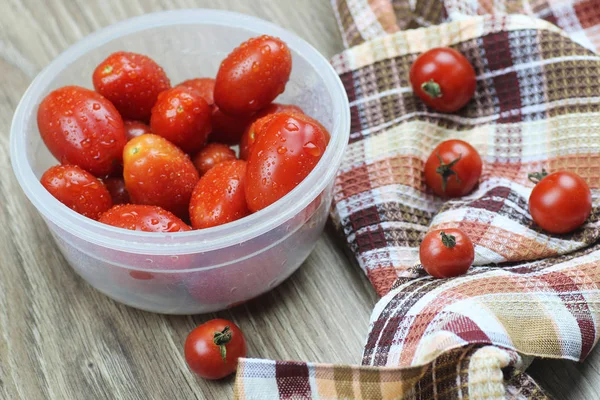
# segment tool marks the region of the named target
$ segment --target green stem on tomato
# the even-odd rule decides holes
[[[539,183],[542,179],[548,175],[547,171],[546,171],[543,167],[541,172],[529,173],[528,175],[528,179],[535,184]]]
[[[448,248],[453,248],[456,244],[456,240],[455,236],[446,234],[444,231],[441,231],[440,234],[443,245]]]
[[[456,176],[457,183],[461,183],[460,177],[457,172],[452,169],[461,158],[462,154],[461,155],[446,165],[443,160],[439,153],[436,155],[440,163],[440,165],[436,169],[436,173],[440,175],[442,179],[442,191],[445,192],[447,186],[448,180],[452,175]]]
[[[428,81],[423,83],[422,82],[421,89],[432,98],[437,98],[442,97],[443,94],[439,85],[439,84],[432,79]]]
[[[226,344],[229,343],[232,337],[232,333],[229,326],[226,326],[223,330],[219,332],[219,331],[214,333],[213,340],[214,344],[218,346],[220,350],[220,355],[224,362],[226,362]]]

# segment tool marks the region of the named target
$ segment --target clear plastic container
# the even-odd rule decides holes
[[[124,21],[90,35],[67,50],[38,75],[24,95],[14,115],[10,143],[13,169],[23,190],[44,218],[57,244],[74,270],[99,291],[122,303],[149,311],[173,314],[189,314],[216,311],[250,299],[275,287],[296,270],[311,252],[324,227],[331,201],[333,182],[349,137],[349,110],[347,97],[339,78],[326,59],[302,39],[280,27],[253,17],[229,12],[197,9],[156,13]],[[38,104],[50,91],[65,85],[77,85],[92,88],[91,75],[96,65],[111,53],[120,50],[131,51],[149,55],[164,67],[173,84],[194,77],[215,76],[221,60],[234,48],[247,39],[262,34],[278,36],[286,42],[292,51],[293,65],[291,77],[284,93],[275,101],[300,105],[307,114],[320,121],[332,134],[329,146],[315,169],[298,187],[274,204],[241,220],[205,230],[170,234],[130,231],[107,226],[77,214],[57,201],[38,182],[45,169],[57,163],[46,148],[39,135],[36,118]]]

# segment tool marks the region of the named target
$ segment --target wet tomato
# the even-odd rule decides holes
[[[130,202],[130,198],[128,193],[123,179],[116,177],[111,177],[104,179],[104,184],[107,189],[110,193],[113,204],[126,204]]]
[[[426,183],[433,191],[436,195],[450,198],[463,196],[469,194],[475,187],[478,183],[482,170],[482,161],[477,151],[469,143],[459,140],[449,140],[441,143],[436,147],[426,161],[424,175]]]
[[[537,176],[541,178],[532,191],[529,200],[529,209],[534,222],[548,232],[556,234],[560,234],[572,232],[584,224],[592,211],[592,196],[588,185],[579,175],[566,171],[559,171],[546,176]]]
[[[192,230],[191,228],[180,219],[173,214],[157,206],[142,205],[136,204],[124,204],[114,206],[100,217],[99,222],[124,229],[149,232],[179,232]]]
[[[253,212],[263,209],[287,194],[299,184],[314,168],[322,156],[329,142],[330,135],[324,127],[317,121],[305,115],[288,113],[274,113],[271,121],[261,130],[249,154],[247,170],[246,197],[249,209]]]
[[[444,230],[435,230],[427,234],[420,245],[419,254],[421,263],[426,272],[434,277],[441,278],[455,277],[466,273],[474,261],[474,247],[469,237],[461,229],[446,229]]]
[[[249,39],[231,52],[222,62],[218,71],[215,84],[214,95],[215,102],[222,111],[228,114],[235,115],[251,114],[265,107],[283,92],[290,75],[292,64],[291,52],[285,43],[279,39],[271,36],[264,35],[259,37]]]
[[[112,207],[112,202],[110,194],[102,182],[88,172],[75,165],[58,165],[50,168],[44,173],[41,179],[41,184],[59,201],[76,212],[89,218],[97,220],[100,215]]]
[[[221,162],[235,160],[236,156],[235,151],[225,144],[217,143],[209,143],[196,154],[193,158],[193,162],[201,176],[205,174],[210,169]]]
[[[124,121],[124,125],[125,129],[126,137],[128,141],[136,137],[146,134],[152,133],[150,126],[142,122],[136,121],[126,120],[128,121]]]
[[[474,69],[467,59],[459,52],[451,48],[434,48],[420,55],[412,65],[409,72],[411,85],[415,94],[420,97],[423,102],[434,109],[443,112],[453,112],[459,110],[468,103],[473,96],[476,88],[476,78]]]
[[[182,149],[185,153],[195,153],[203,147],[211,131],[211,108],[197,91],[187,87],[179,86],[161,93],[153,109],[150,124],[153,133],[163,137]]]
[[[212,115],[212,132],[210,138],[211,141],[233,145],[235,145],[239,143],[244,131],[249,124],[252,118],[248,116],[234,116],[223,113],[215,104]]]
[[[37,116],[37,121],[41,136],[48,149],[62,164],[74,164],[98,177],[103,177],[112,173],[120,167],[123,148],[126,142],[124,125],[120,115],[111,102],[96,92],[77,86],[66,86],[53,91],[45,97],[39,106]]]
[[[188,87],[197,91],[208,104],[210,106],[214,105],[214,94],[215,79],[209,78],[197,78],[193,79],[190,79],[180,83],[178,86]]]
[[[146,134],[133,139],[128,142],[124,150],[124,180],[132,201],[137,204],[155,205],[172,212],[179,217],[186,219],[190,197],[199,178],[198,173],[189,157],[173,144],[161,137],[153,134]]]
[[[97,66],[93,74],[93,82],[95,89],[113,103],[124,119],[148,121],[153,107],[157,100],[159,93],[170,88],[170,81],[161,67],[149,57],[139,54],[121,51],[112,54]]]
[[[201,229],[224,224],[241,218],[249,214],[245,196],[246,186],[246,162],[239,160],[221,162],[213,167],[198,181],[191,198],[189,210],[191,222],[194,229]]]

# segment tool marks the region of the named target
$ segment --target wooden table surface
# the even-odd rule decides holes
[[[71,270],[52,241],[44,222],[22,192],[11,170],[9,155],[9,132],[12,115],[22,95],[35,75],[63,50],[93,31],[129,17],[166,9],[201,7],[226,9],[254,15],[274,22],[297,33],[329,58],[343,48],[328,0],[228,0],[76,0],[0,0],[0,222],[0,249],[0,399],[218,399],[231,397],[233,380],[209,382],[196,378],[185,366],[182,349],[187,333],[197,325],[216,316],[234,320],[243,330],[249,342],[249,356],[254,357],[340,363],[358,363],[365,340],[370,312],[377,298],[360,269],[347,258],[340,243],[329,229],[322,235],[314,252],[292,277],[273,291],[245,305],[212,315],[187,316],[164,316],[140,311],[118,304],[93,289]],[[600,358],[596,350],[584,365],[563,361],[536,361],[529,370],[550,394],[557,399],[600,399]]]

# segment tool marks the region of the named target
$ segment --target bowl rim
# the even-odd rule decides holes
[[[10,150],[13,171],[21,187],[29,199],[44,218],[64,230],[83,240],[107,248],[130,253],[154,255],[179,255],[218,250],[250,240],[280,225],[296,215],[318,196],[335,177],[349,139],[350,119],[348,99],[341,80],[329,62],[312,46],[298,36],[272,23],[256,17],[229,11],[206,9],[182,9],[152,13],[124,20],[94,32],[75,43],[57,57],[38,74],[23,95],[15,111],[11,125]],[[34,173],[27,157],[26,135],[22,134],[30,118],[35,118],[37,107],[48,86],[64,68],[93,49],[122,36],[159,27],[182,24],[213,24],[246,29],[257,34],[267,34],[277,36],[287,43],[291,51],[301,57],[319,72],[333,101],[333,123],[331,140],[319,162],[307,177],[289,193],[268,207],[239,220],[215,227],[187,232],[163,233],[132,231],[106,225],[79,214],[62,204],[45,190]]]

